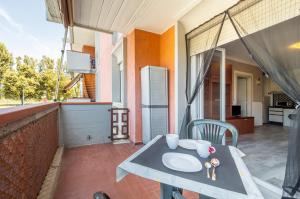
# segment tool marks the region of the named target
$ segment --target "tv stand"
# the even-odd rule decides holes
[[[230,123],[236,127],[240,135],[241,134],[249,134],[254,133],[254,117],[248,117],[236,116],[226,117],[226,122]]]

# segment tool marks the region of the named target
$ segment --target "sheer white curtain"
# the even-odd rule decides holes
[[[255,61],[262,71],[269,75],[270,78],[279,85],[282,90],[292,99],[300,105],[300,78],[298,73],[300,66],[300,47],[296,47],[298,42],[300,45],[300,0],[288,0],[276,1],[266,0],[261,3],[257,9],[252,12],[246,10],[239,14],[234,14],[237,8],[229,9],[228,14],[232,23],[242,42],[253,60]],[[288,154],[285,178],[283,186],[284,192],[283,198],[299,198],[300,186],[300,110],[298,105],[294,115],[291,115],[293,125],[289,129],[289,139]],[[278,13],[271,14],[273,11],[272,9],[285,8]],[[252,32],[258,27],[262,29],[257,32]],[[275,24],[266,28],[265,24]],[[283,20],[288,17],[288,20]],[[269,14],[264,14],[268,12]]]
[[[200,89],[204,82],[204,78],[210,66],[213,55],[215,51],[225,19],[226,15],[227,14],[223,13],[214,18],[211,22],[197,28],[186,34],[187,63],[186,82],[186,99],[188,103],[186,108],[184,117],[181,125],[180,134],[179,133],[180,138],[188,138],[187,130],[187,126],[191,120],[191,107],[195,99],[198,97]],[[203,61],[199,62],[200,67],[203,72],[198,71],[195,82],[194,84],[191,83],[192,71],[192,61],[197,63],[197,59],[192,56],[200,53],[193,50],[201,48],[201,56]]]
[[[204,82],[199,89],[199,93],[195,98],[195,99],[191,105],[191,116],[192,120],[197,119],[203,119],[203,108],[204,108],[202,104],[204,99],[203,98],[203,94],[204,94],[203,90],[204,86]],[[196,82],[198,72],[199,73],[202,75],[203,75],[203,70],[204,68],[200,66],[203,66],[203,56],[200,52],[200,54],[193,55],[191,58],[191,83],[193,86]]]

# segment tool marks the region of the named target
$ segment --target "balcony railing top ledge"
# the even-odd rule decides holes
[[[57,108],[61,105],[110,105],[113,103],[111,102],[60,102],[53,102],[51,103],[42,103],[31,105],[27,105],[23,106],[15,107],[0,109],[0,127],[1,127],[7,124],[27,117],[46,110],[57,107]]]
[[[43,111],[57,107],[58,108],[60,103],[56,102],[52,103],[42,103],[31,105],[22,106],[9,108],[0,109],[0,127],[1,127],[9,123],[14,122],[27,117]]]
[[[112,102],[61,102],[61,105],[112,105]]]

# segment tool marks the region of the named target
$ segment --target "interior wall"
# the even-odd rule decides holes
[[[232,66],[232,73],[234,73],[234,71],[239,71],[249,73],[253,75],[253,80],[252,84],[253,92],[253,101],[259,102],[263,102],[263,87],[262,80],[263,76],[261,71],[258,67],[251,65],[227,59],[226,62],[226,64],[231,64]],[[234,80],[235,82],[234,76],[232,76],[232,81],[234,86]],[[260,79],[261,84],[257,84],[258,79]],[[232,94],[234,94],[233,90],[235,89],[232,86]],[[234,99],[234,96],[232,96],[232,99]]]
[[[234,74],[234,71],[239,71],[247,73],[249,73],[253,76],[252,87],[252,96],[251,113],[254,118],[255,126],[259,126],[263,124],[263,116],[264,102],[264,98],[263,91],[264,93],[263,84],[263,75],[261,71],[258,67],[251,65],[231,60],[226,60],[226,64],[231,64],[232,66],[232,73]],[[234,95],[234,83],[235,79],[233,74],[232,76],[232,80],[233,84],[232,89],[232,95]],[[233,101],[234,100],[234,96],[232,96]]]

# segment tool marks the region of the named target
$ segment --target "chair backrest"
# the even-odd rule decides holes
[[[230,132],[232,135],[232,146],[237,146],[238,140],[238,132],[236,128],[231,124],[224,122],[216,120],[201,119],[197,119],[190,122],[187,127],[187,133],[188,139],[200,139],[207,140],[215,144],[222,144],[222,140],[225,135],[226,131]],[[194,127],[197,127],[197,130],[193,131]]]

